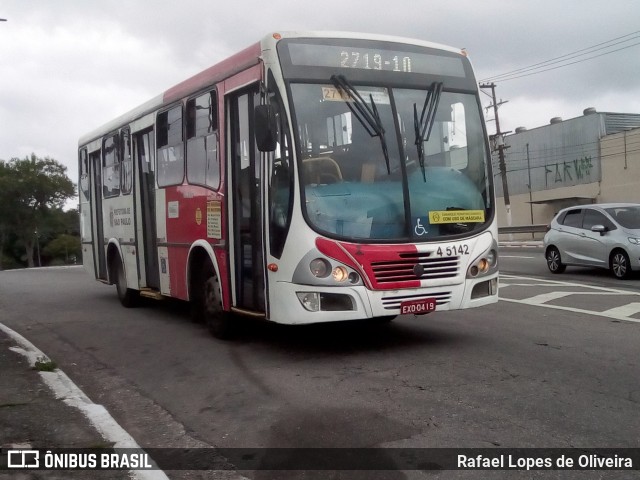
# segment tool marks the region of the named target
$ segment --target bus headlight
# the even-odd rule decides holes
[[[486,257],[486,258],[489,263],[489,267],[494,267],[497,263],[497,252],[493,249],[491,249],[488,253]]]
[[[293,273],[292,279],[292,283],[301,285],[336,286],[358,286],[363,285],[363,280],[360,273],[353,267],[341,263],[341,262],[331,258],[325,258],[318,250],[312,250],[305,255],[298,263]]]
[[[331,270],[331,266],[327,260],[320,258],[316,258],[310,262],[309,267],[311,272],[315,277],[320,278],[326,278],[330,274]]]
[[[491,248],[486,251],[470,264],[467,273],[467,278],[473,278],[484,275],[494,270],[497,266],[498,255],[496,248]]]
[[[332,274],[333,278],[336,282],[344,282],[348,277],[348,273],[346,268],[341,266],[336,266],[333,270]]]

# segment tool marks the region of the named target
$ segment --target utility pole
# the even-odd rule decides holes
[[[479,84],[480,88],[487,89],[491,89],[491,95],[493,104],[486,108],[494,108],[494,116],[496,127],[495,142],[497,147],[499,159],[499,166],[501,175],[504,201],[507,219],[507,226],[512,226],[512,220],[506,168],[504,149],[505,151],[503,134],[509,132],[501,132],[500,128],[498,112],[498,107],[507,102],[502,100],[498,103],[496,99],[495,87],[496,87],[495,83],[488,84]]]
[[[534,223],[533,207],[532,192],[531,169],[530,163],[529,148],[529,143],[527,143],[526,146],[527,163],[528,177],[528,187],[529,193],[530,215],[531,225],[535,224]],[[532,239],[535,239],[535,233],[532,232]]]

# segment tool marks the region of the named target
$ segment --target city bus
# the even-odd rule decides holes
[[[384,322],[405,314],[422,314],[483,306],[497,301],[498,261],[496,210],[488,140],[476,80],[466,51],[424,41],[387,36],[329,32],[280,32],[267,35],[258,42],[175,86],[79,139],[79,187],[83,260],[86,270],[102,283],[115,284],[120,303],[131,308],[141,296],[159,299],[168,297],[189,301],[194,318],[205,322],[215,336],[229,336],[242,315],[284,324],[301,324],[370,319]]]

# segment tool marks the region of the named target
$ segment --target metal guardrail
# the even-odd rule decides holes
[[[499,234],[509,234],[532,233],[545,233],[548,229],[548,224],[538,224],[536,225],[510,226],[511,227],[498,227]]]

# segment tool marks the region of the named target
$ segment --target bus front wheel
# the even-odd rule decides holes
[[[200,298],[202,302],[202,310],[203,318],[211,334],[217,338],[222,339],[228,339],[232,337],[234,332],[234,324],[230,313],[223,310],[221,286],[218,278],[210,266],[204,276],[204,281],[202,285],[202,294]]]

